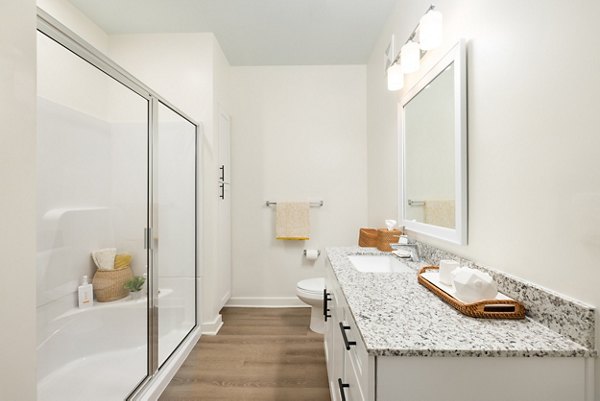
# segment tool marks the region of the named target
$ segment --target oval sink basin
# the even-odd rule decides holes
[[[352,255],[348,257],[355,269],[361,272],[375,273],[386,272],[384,273],[397,272],[414,272],[414,270],[394,257],[385,255]]]

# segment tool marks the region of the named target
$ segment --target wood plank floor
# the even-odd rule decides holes
[[[310,308],[224,308],[222,312],[224,324],[217,336],[203,336],[161,396],[159,401],[330,401],[323,345],[323,336],[309,331]]]

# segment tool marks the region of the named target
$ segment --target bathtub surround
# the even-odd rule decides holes
[[[469,237],[467,246],[454,246],[422,236],[415,238],[486,266],[490,265],[512,275],[592,305],[600,306],[600,270],[596,267],[600,258],[600,176],[596,154],[600,144],[597,128],[600,124],[597,95],[600,91],[600,39],[597,21],[600,10],[598,2],[492,1],[442,0],[435,4],[444,17],[444,45],[423,58],[423,63],[432,63],[462,36],[467,40],[468,66],[468,135]],[[429,2],[400,0],[375,46],[368,67],[368,117],[369,223],[373,225],[398,213],[397,133],[397,105],[402,93],[387,92],[381,59],[391,35],[406,37]],[[406,87],[410,87],[417,75],[407,75]],[[564,47],[578,57],[563,58]],[[596,367],[597,388],[600,389],[600,365]],[[595,348],[600,348],[600,339],[596,335]],[[559,82],[560,91],[548,82]],[[600,320],[596,310],[596,332]],[[556,320],[556,325],[569,322]],[[572,37],[583,38],[574,43]]]
[[[77,287],[82,276],[93,277],[96,270],[90,251],[117,246],[120,251],[126,250],[134,255],[132,267],[135,274],[141,275],[146,271],[143,230],[146,224],[146,145],[147,127],[145,119],[147,106],[140,98],[42,34],[38,33],[37,172],[37,261],[36,274],[37,282],[38,344],[50,337],[53,330],[47,331],[47,325],[77,305]],[[130,114],[109,107],[120,95],[133,102],[126,107]],[[89,97],[85,90],[91,90],[96,96]],[[114,259],[106,266],[112,267]],[[68,77],[78,84],[69,82]]]
[[[39,401],[54,401],[73,400],[75,396],[88,401],[105,401],[129,394],[137,382],[146,375],[147,330],[146,317],[147,303],[146,298],[135,300],[128,297],[118,301],[107,303],[95,302],[94,306],[83,310],[75,310],[57,317],[43,327],[54,334],[45,338],[38,353],[38,381],[37,385]],[[111,386],[101,384],[108,381]]]
[[[233,116],[232,155],[232,175],[236,182],[232,189],[232,225],[233,294],[228,306],[303,306],[294,293],[299,280],[323,275],[324,261],[322,257],[315,262],[309,261],[303,255],[303,249],[320,249],[329,244],[348,245],[356,242],[359,229],[366,220],[366,179],[365,92],[365,66],[281,66],[231,67],[231,87],[235,89]],[[310,241],[279,241],[275,239],[275,209],[265,205],[265,201],[324,200],[324,206],[310,208]]]

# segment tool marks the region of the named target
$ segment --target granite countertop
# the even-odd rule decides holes
[[[341,248],[327,248],[327,254],[369,354],[376,356],[468,356],[472,357],[495,356],[526,357],[591,357],[594,352],[557,333],[529,318],[521,320],[496,320],[471,318],[461,314],[417,282],[416,272],[424,264],[401,260],[415,270],[412,272],[386,273],[363,273],[355,270],[347,256],[359,254],[387,254],[372,248],[361,248],[357,247]]]

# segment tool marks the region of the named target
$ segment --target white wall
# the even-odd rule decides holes
[[[229,143],[225,143],[220,137],[222,120],[221,113],[231,117],[230,64],[217,41],[214,37],[212,54],[213,66],[213,91],[212,142],[206,147],[210,149],[210,160],[207,166],[205,183],[206,187],[205,207],[210,211],[210,216],[207,216],[204,239],[207,255],[210,259],[210,267],[204,269],[205,284],[204,288],[205,292],[203,308],[207,323],[219,316],[219,312],[231,295],[231,270],[230,241],[222,241],[221,238],[227,238],[228,227],[223,227],[223,220],[226,220],[228,214],[225,210],[229,204],[219,199],[219,184],[217,179],[220,175],[219,167],[223,162],[222,155],[227,154]],[[213,321],[212,327],[205,331],[215,330],[220,321]],[[231,166],[225,166],[229,170]]]
[[[3,127],[0,137],[0,180],[2,187],[0,198],[0,219],[2,226],[0,233],[0,250],[3,256],[0,268],[0,318],[3,326],[0,332],[0,359],[7,368],[0,376],[0,400],[11,400],[34,401],[36,397],[35,308],[35,227],[36,81],[35,2],[30,0],[0,2],[0,121]]]
[[[101,52],[106,54],[108,51],[108,35],[98,26],[70,2],[67,0],[37,0],[37,6],[39,7],[66,26],[76,34],[81,37]]]
[[[492,266],[594,305],[600,306],[600,271],[597,267],[600,256],[600,164],[598,160],[600,118],[598,96],[600,92],[600,33],[597,22],[600,11],[600,2],[589,0],[572,1],[494,1],[440,0],[435,4],[444,16],[446,49],[461,37],[468,38],[469,210],[469,245],[451,246],[443,242],[424,240],[484,264]],[[386,91],[382,62],[384,50],[392,33],[396,34],[396,42],[403,43],[430,2],[400,0],[375,47],[368,66],[369,196],[369,221],[371,225],[381,225],[382,219],[397,214],[396,145],[396,95]]]
[[[296,304],[295,285],[300,279],[324,275],[324,255],[315,263],[307,262],[302,253],[304,248],[317,248],[322,250],[327,246],[355,244],[357,240],[358,230],[366,221],[366,70],[364,66],[303,66],[299,67],[232,67],[231,86],[234,92],[232,148],[232,221],[233,295],[230,304]],[[274,239],[274,208],[265,206],[265,200],[278,201],[324,200],[325,207],[311,209],[311,239],[307,241],[282,241]]]

